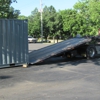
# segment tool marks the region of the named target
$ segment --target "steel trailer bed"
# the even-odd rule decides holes
[[[76,37],[74,38],[73,38],[60,42],[46,47],[33,51],[32,50],[29,54],[29,64],[33,64],[38,63],[46,59],[59,54],[63,52],[71,50],[76,47],[84,44],[92,40],[89,38]]]

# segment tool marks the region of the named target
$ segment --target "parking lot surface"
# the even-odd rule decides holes
[[[0,69],[0,100],[100,100],[100,59],[98,58],[90,60],[82,59],[74,59],[70,60],[63,58],[53,57],[39,64],[33,65],[31,65],[27,68],[22,68],[21,66],[12,68],[8,68]],[[49,44],[29,44],[29,48],[31,52],[32,48],[37,49],[35,48],[39,49],[41,47],[47,46]]]

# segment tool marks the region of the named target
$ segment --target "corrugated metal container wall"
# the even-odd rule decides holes
[[[14,65],[27,64],[28,62],[28,27],[27,23],[28,24],[27,20],[7,19],[0,19],[0,68],[5,67],[7,67],[14,64]]]

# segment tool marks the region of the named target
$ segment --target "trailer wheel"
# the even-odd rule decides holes
[[[87,59],[95,58],[96,52],[96,50],[94,46],[89,46],[88,48],[87,46],[86,55]]]

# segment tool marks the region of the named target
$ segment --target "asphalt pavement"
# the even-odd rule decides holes
[[[100,100],[100,58],[89,60],[81,58],[73,59],[69,60],[64,58],[58,57],[54,57],[50,58],[41,63],[35,65],[31,65],[27,68],[23,68],[22,66],[12,68],[8,68],[0,69],[0,100]],[[32,50],[32,48],[37,48],[46,46],[49,44],[29,44],[29,49]]]

